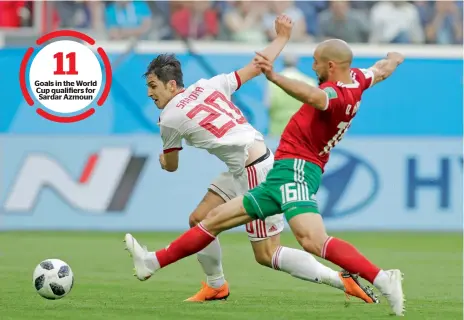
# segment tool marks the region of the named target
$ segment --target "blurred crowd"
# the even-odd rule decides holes
[[[295,22],[292,41],[299,42],[312,42],[332,38],[340,38],[351,43],[364,43],[461,44],[463,39],[462,16],[462,1],[456,1],[251,1],[84,1],[62,1],[42,3],[41,17],[38,23],[43,31],[60,28],[80,28],[93,30],[111,39],[125,39],[133,37],[168,40],[183,37],[207,40],[214,39],[228,41],[263,43],[274,38],[273,22],[277,14],[284,13],[290,16]],[[0,1],[0,28],[19,28],[31,26],[34,22],[34,10],[37,10],[33,1]]]

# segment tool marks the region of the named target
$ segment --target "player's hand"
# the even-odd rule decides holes
[[[164,170],[166,165],[165,158],[164,160],[164,155],[162,152],[159,156],[159,161],[162,169]]]
[[[387,58],[392,60],[396,61],[398,65],[404,62],[404,57],[401,53],[395,52],[390,52],[387,54]]]
[[[290,39],[293,26],[293,21],[287,16],[283,14],[281,14],[276,18],[275,23],[275,29],[277,36],[278,37],[282,37],[286,39]]]
[[[259,52],[256,52],[256,55],[253,61],[254,65],[259,68],[264,75],[265,75],[268,80],[273,81],[276,75],[274,72],[272,62],[263,54]]]

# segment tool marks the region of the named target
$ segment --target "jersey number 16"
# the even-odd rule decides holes
[[[237,125],[246,123],[247,121],[239,109],[220,92],[215,91],[205,99],[203,104],[199,104],[187,113],[187,115],[191,120],[199,113],[203,111],[208,114],[199,123],[199,125],[207,130],[218,138],[223,137],[229,130]],[[222,116],[226,116],[231,119],[220,127],[215,126],[212,122]]]

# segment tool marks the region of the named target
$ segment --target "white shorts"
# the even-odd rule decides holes
[[[270,157],[261,162],[252,166],[246,167],[243,176],[235,177],[229,172],[223,173],[214,180],[208,188],[221,196],[226,202],[238,196],[244,195],[247,191],[252,189],[261,183],[265,181],[268,172],[272,169],[274,161],[274,156],[271,151]],[[282,232],[284,228],[284,221],[283,214],[279,214],[268,217],[265,221],[259,220],[258,219],[246,224],[246,228],[250,241],[260,241],[272,236],[276,235]]]

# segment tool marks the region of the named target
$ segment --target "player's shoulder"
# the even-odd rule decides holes
[[[337,83],[329,82],[324,82],[318,87],[326,93],[329,99],[339,99],[341,95],[341,93],[339,85]]]
[[[192,89],[198,86],[207,85],[210,81],[210,79],[206,78],[201,78],[199,79],[193,84],[188,88],[192,88]]]
[[[217,89],[221,89],[225,87],[229,87],[230,85],[234,85],[240,88],[241,82],[241,81],[238,74],[235,70],[234,72],[226,73],[221,73],[211,78],[205,79],[201,79],[202,83],[203,83]]]
[[[372,80],[374,77],[373,71],[369,69],[363,68],[352,68],[351,70],[351,74],[353,78],[360,82],[364,82]]]
[[[176,105],[171,105],[173,106],[168,106],[164,109],[162,111],[159,118],[159,125],[162,127],[168,127],[175,128],[183,121],[182,112],[180,112],[179,108],[176,107]]]
[[[216,86],[220,85],[220,83],[224,81],[227,76],[226,74],[217,74],[217,75],[210,78],[202,78],[197,81],[197,84],[200,85],[212,87],[216,87]]]

